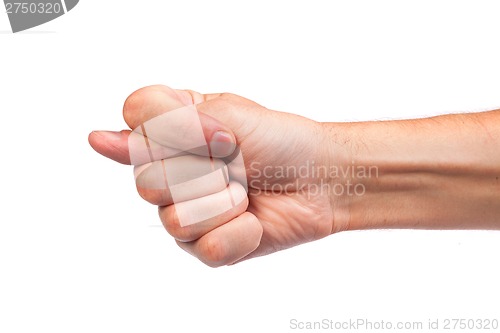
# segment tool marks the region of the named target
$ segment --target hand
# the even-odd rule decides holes
[[[208,211],[219,204],[220,195],[213,193],[200,198],[194,192],[190,200],[174,203],[168,190],[152,189],[144,184],[151,178],[138,175],[136,180],[138,192],[147,201],[159,206],[160,219],[168,232],[173,236],[180,247],[212,267],[230,264],[250,258],[267,254],[327,236],[333,232],[345,229],[346,225],[334,219],[333,206],[337,203],[329,190],[332,181],[326,173],[313,174],[310,170],[326,170],[333,162],[329,135],[323,125],[299,116],[269,110],[251,101],[232,94],[215,94],[203,95],[192,91],[174,90],[164,86],[153,86],[138,90],[127,99],[124,106],[124,118],[131,130],[139,127],[145,122],[168,111],[194,104],[199,112],[205,138],[208,143],[213,139],[223,143],[236,143],[244,157],[248,189],[248,199],[241,186],[234,181],[228,186],[235,196],[241,198],[232,209],[198,223],[182,226],[175,209],[181,205],[195,211]],[[96,151],[120,163],[130,164],[130,157],[128,141],[131,131],[117,132],[92,132],[89,137],[89,142]],[[212,146],[212,155],[223,161],[233,150],[224,151],[228,145]],[[161,168],[151,168],[151,173],[160,172]],[[185,158],[200,158],[193,155]]]

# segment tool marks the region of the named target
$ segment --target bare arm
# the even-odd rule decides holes
[[[352,184],[363,184],[366,191],[363,195],[333,195],[333,202],[338,210],[334,215],[343,220],[350,230],[380,228],[461,229],[500,229],[500,110],[482,113],[449,115],[413,120],[340,124],[326,124],[335,148],[343,153],[336,155],[341,165],[353,167],[359,173],[348,173]]]

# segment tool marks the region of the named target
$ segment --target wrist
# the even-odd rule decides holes
[[[323,161],[328,174],[327,185],[327,191],[332,212],[332,233],[343,231],[351,230],[351,207],[352,197],[356,191],[362,190],[357,183],[353,183],[351,166],[353,159],[354,142],[356,135],[355,131],[352,131],[352,124],[346,123],[321,123],[323,136],[324,157]]]

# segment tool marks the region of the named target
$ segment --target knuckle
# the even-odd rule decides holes
[[[208,237],[200,242],[200,253],[199,258],[202,262],[211,267],[219,267],[225,264],[227,260],[229,252],[225,244],[220,238],[216,237],[212,237],[208,236]]]
[[[158,206],[164,206],[172,203],[171,197],[169,192],[167,190],[153,189],[148,189],[140,186],[136,184],[136,188],[138,193],[139,193],[140,197],[149,203]]]
[[[142,88],[132,93],[125,101],[123,108],[123,118],[127,124],[131,127],[136,127],[141,111],[144,107],[151,89],[151,87],[145,87],[147,88]]]
[[[151,88],[152,87],[146,87],[138,90],[132,93],[125,101],[123,109],[123,115],[125,119],[126,120],[128,120],[134,113],[135,115],[136,110],[140,110],[144,104],[146,100],[148,92]]]
[[[123,117],[127,124],[132,128],[139,126],[142,122],[154,116],[156,111],[155,106],[156,106],[162,109],[161,103],[165,100],[165,96],[171,96],[170,90],[167,86],[156,85],[154,86],[150,86],[139,89],[132,93],[125,101],[123,109]]]
[[[238,105],[242,105],[258,107],[261,106],[255,102],[233,93],[222,93],[220,96],[220,100],[223,101],[228,104],[229,108],[231,106]]]
[[[159,210],[160,219],[164,227],[169,234],[177,240],[183,242],[189,242],[197,239],[197,235],[194,232],[191,226],[184,227],[180,226],[179,220],[175,211],[175,205],[170,205],[172,206],[160,207]]]

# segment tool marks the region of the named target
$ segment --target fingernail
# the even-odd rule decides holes
[[[118,141],[122,139],[122,134],[121,132],[105,131],[93,131],[94,134],[102,138],[107,141]]]
[[[210,143],[210,151],[212,156],[217,157],[224,157],[230,155],[235,149],[235,144],[232,137],[229,133],[222,131],[216,131],[212,137]]]

